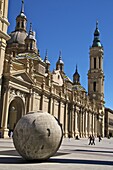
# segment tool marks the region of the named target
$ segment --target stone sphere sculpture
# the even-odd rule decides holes
[[[17,123],[13,133],[13,142],[15,147],[18,152],[24,159],[29,160],[45,160],[49,158],[54,155],[59,148],[61,144],[63,135],[61,126],[56,118],[51,115],[48,113],[44,113],[40,111],[41,112],[30,112],[26,115],[21,118]]]

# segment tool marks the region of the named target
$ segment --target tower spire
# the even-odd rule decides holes
[[[46,49],[44,62],[47,63],[48,59],[48,53],[47,49]]]
[[[61,58],[62,53],[60,49],[59,54],[59,59],[61,59]]]
[[[76,65],[76,73],[78,73],[77,64]]]
[[[96,28],[94,34],[94,38],[92,47],[101,47],[102,46],[100,40],[99,35],[100,37],[100,32],[98,28],[98,19],[96,22]]]
[[[50,69],[50,61],[48,59],[48,52],[46,48],[45,58],[44,61],[46,64],[46,73],[48,73]]]
[[[48,59],[48,52],[46,48],[45,57],[44,61],[47,61]]]
[[[29,35],[33,35],[32,23],[30,23]]]
[[[22,0],[21,12],[22,13],[24,13],[24,0]]]
[[[96,22],[96,29],[98,29],[98,19]]]
[[[30,31],[32,31],[32,23],[30,23]]]

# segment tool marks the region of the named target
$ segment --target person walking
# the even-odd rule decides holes
[[[93,144],[92,143],[92,136],[90,134],[89,139],[89,145]]]
[[[101,140],[101,136],[99,134],[98,139],[99,137],[99,143]]]
[[[93,134],[92,136],[92,146],[94,144],[95,146],[95,138]]]

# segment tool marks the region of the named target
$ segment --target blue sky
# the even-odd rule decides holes
[[[78,71],[80,75],[80,81],[82,85],[87,91],[88,87],[87,88],[88,82],[87,75],[89,68],[89,49],[92,44],[93,40],[93,35],[96,25],[97,19],[99,23],[100,37],[101,43],[103,44],[104,50],[104,63],[105,85],[105,99],[106,103],[105,106],[113,109],[113,75],[113,0],[54,0],[24,0],[25,4],[25,13],[28,19],[27,26],[28,31],[29,29],[30,22],[32,22],[33,29],[36,31],[37,43],[42,59],[44,59],[46,48],[48,51],[48,57],[51,64],[51,71],[56,67],[56,63],[58,59],[60,49],[62,52],[62,59],[64,62],[64,70],[67,76],[72,80],[73,75],[75,71],[76,63],[78,66]],[[8,34],[15,29],[16,20],[16,16],[20,13],[21,5],[21,0],[9,0],[9,12],[8,16],[10,24],[8,31]]]

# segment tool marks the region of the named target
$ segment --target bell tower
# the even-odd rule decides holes
[[[61,70],[59,71],[64,72],[64,62],[62,60],[61,50],[59,53],[59,58],[56,64],[56,70]]]
[[[99,39],[100,33],[98,27],[98,20],[96,23],[96,28],[94,34],[94,38],[93,43],[90,49],[90,57],[89,55],[90,61],[90,67],[88,73],[88,94],[90,98],[90,99],[94,99],[101,105],[105,104],[104,103],[104,80],[103,63],[103,56],[104,52],[103,47],[100,41],[100,37]]]

